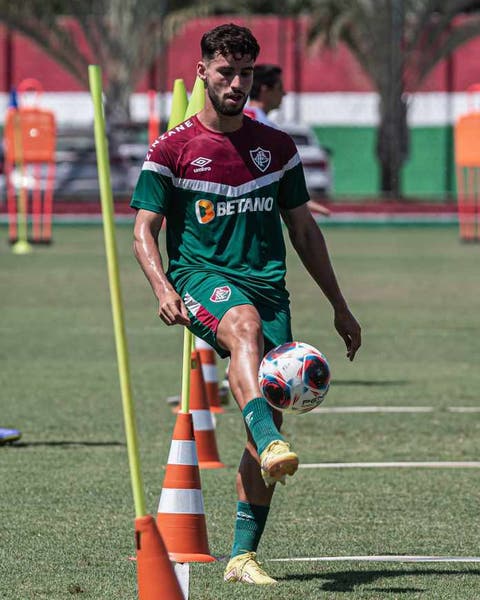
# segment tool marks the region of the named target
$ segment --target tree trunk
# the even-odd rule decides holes
[[[407,108],[404,96],[399,94],[392,98],[390,91],[390,97],[385,98],[386,94],[380,98],[380,122],[377,134],[377,155],[381,166],[380,189],[387,197],[398,198],[402,197],[401,173],[404,162],[408,156],[409,142],[409,137],[407,121]]]

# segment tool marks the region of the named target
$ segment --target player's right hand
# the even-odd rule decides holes
[[[158,315],[166,325],[171,326],[177,324],[188,326],[190,325],[190,321],[187,310],[180,296],[175,291],[171,291],[163,295],[159,300],[159,306]]]

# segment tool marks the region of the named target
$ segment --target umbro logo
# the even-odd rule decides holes
[[[211,170],[211,166],[206,166],[213,161],[212,160],[201,156],[190,162],[190,164],[197,168],[194,169],[194,173],[200,172],[209,171]]]

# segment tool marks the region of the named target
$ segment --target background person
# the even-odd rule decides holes
[[[280,66],[273,64],[256,64],[254,67],[252,88],[250,94],[250,99],[244,111],[248,116],[272,127],[281,128],[267,116],[273,110],[280,108],[283,98],[286,94],[283,83],[282,70]],[[308,206],[312,210],[326,216],[330,216],[330,210],[316,200],[309,200]]]
[[[247,441],[236,478],[238,501],[232,557],[225,570],[224,579],[229,582],[240,581],[256,584],[276,583],[256,562],[256,550],[265,525],[276,482],[284,482],[286,475],[293,475],[298,468],[298,457],[279,432],[283,415],[271,409],[260,393],[257,374],[260,362],[266,351],[292,339],[289,296],[285,286],[285,247],[280,218],[286,223],[293,245],[311,275],[332,304],[336,329],[345,341],[348,358],[352,361],[360,345],[360,327],[351,313],[337,283],[322,234],[306,206],[308,198],[301,162],[292,139],[284,133],[246,117],[243,112],[252,84],[254,63],[259,51],[258,43],[248,29],[228,23],[203,34],[201,42],[202,58],[197,64],[197,74],[204,82],[206,90],[205,109],[158,138],[148,152],[131,203],[137,211],[134,229],[134,252],[158,300],[158,314],[166,325],[182,324],[212,346],[223,357],[230,357],[229,380],[231,390],[242,412],[247,432]],[[167,222],[167,249],[169,264],[166,274],[157,240],[165,218]]]

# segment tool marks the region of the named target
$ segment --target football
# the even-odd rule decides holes
[[[276,347],[267,353],[260,364],[258,377],[261,391],[268,403],[274,408],[280,411],[299,414],[308,412],[322,403],[329,388],[330,382],[330,369],[326,357],[314,347],[305,343],[293,341]]]

